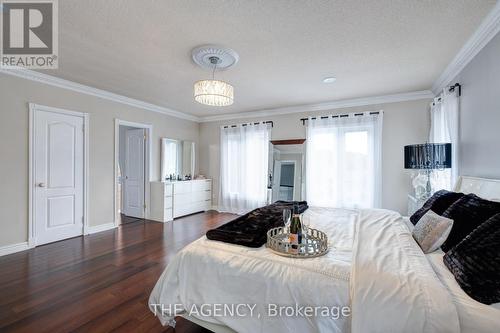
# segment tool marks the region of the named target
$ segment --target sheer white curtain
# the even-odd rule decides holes
[[[221,127],[220,134],[220,176],[219,209],[225,211],[241,214],[266,204],[267,196],[267,180],[269,149],[269,142],[271,135],[271,128],[270,124],[261,123],[256,125],[255,124],[239,125],[227,128]]]
[[[379,207],[381,200],[381,153],[383,113],[373,114],[367,112],[360,115],[351,114],[345,117],[329,117],[325,119],[308,119],[307,124],[306,153],[306,198],[309,205],[327,207],[357,207],[364,208]]]
[[[452,189],[458,177],[458,160],[459,114],[459,98],[455,91],[450,92],[446,88],[441,95],[432,102],[430,111],[431,119],[431,128],[429,138],[429,142],[434,143],[452,143],[452,169],[436,170],[433,174],[432,184],[435,190],[444,189],[448,190]]]

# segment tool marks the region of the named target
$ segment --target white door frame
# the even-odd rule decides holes
[[[118,176],[119,154],[119,130],[120,126],[127,126],[145,129],[146,134],[145,157],[145,174],[144,181],[145,197],[144,202],[146,206],[145,211],[145,219],[149,219],[150,215],[150,185],[152,170],[151,172],[152,162],[152,142],[153,126],[149,124],[133,122],[115,118],[114,163],[114,186],[113,201],[114,213],[113,211],[114,219],[114,223],[115,227],[119,225],[119,218],[117,214],[117,208],[116,197],[118,189]]]
[[[34,141],[35,137],[34,132],[34,125],[37,111],[42,111],[82,117],[84,122],[83,142],[84,146],[83,156],[84,160],[83,171],[83,215],[84,221],[83,226],[82,235],[88,234],[89,227],[88,212],[88,207],[89,181],[88,177],[89,163],[89,114],[87,113],[46,106],[33,103],[29,103],[29,177],[28,186],[29,200],[28,229],[28,246],[31,248],[37,245],[34,211],[34,179],[35,165],[36,161],[34,157]]]

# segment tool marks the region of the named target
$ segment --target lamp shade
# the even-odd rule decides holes
[[[404,165],[405,169],[440,169],[451,168],[452,164],[451,157],[451,143],[427,143],[423,144],[408,145],[404,147]]]
[[[212,106],[228,106],[233,104],[234,96],[234,90],[233,86],[223,81],[217,80],[203,80],[197,81],[194,85],[194,99],[199,103]]]

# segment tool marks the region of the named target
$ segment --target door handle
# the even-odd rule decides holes
[[[42,188],[46,187],[45,186],[45,183],[41,182],[42,183],[39,183],[35,186]]]

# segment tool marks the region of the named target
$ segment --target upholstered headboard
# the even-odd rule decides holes
[[[460,176],[455,187],[455,191],[458,192],[467,193],[465,194],[473,193],[482,198],[489,200],[496,201],[500,201],[500,180],[480,178],[465,176]]]

